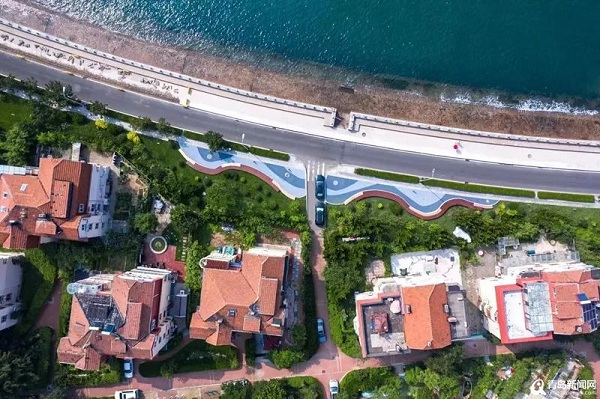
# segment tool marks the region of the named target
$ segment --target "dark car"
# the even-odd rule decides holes
[[[315,185],[315,194],[317,199],[321,201],[325,200],[325,188],[326,190],[325,181],[325,177],[322,175],[318,175],[316,176]]]
[[[315,207],[315,224],[318,226],[323,226],[325,225],[326,215],[326,211],[325,204],[322,202],[317,202],[316,206]]]

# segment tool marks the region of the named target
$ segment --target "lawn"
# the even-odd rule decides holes
[[[8,130],[14,125],[29,119],[29,114],[30,110],[27,101],[18,98],[13,96],[3,96],[0,93],[0,99],[2,99],[0,109],[0,131],[4,130]]]
[[[165,374],[165,369],[170,368],[173,374],[185,373],[199,371],[225,369],[236,369],[239,365],[237,351],[232,347],[228,346],[220,347],[214,347],[201,340],[193,340],[171,357],[163,361],[146,362],[139,365],[139,371],[142,376],[147,378],[160,376]]]
[[[85,386],[90,387],[104,385],[116,384],[120,382],[123,375],[122,360],[111,358],[107,363],[102,363],[99,371],[77,370],[74,366],[66,365],[60,365],[59,367],[67,368],[67,385],[71,387]]]

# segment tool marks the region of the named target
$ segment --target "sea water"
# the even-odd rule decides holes
[[[252,54],[269,54],[293,64],[305,61],[334,66],[369,74],[382,74],[461,86],[552,97],[600,98],[600,29],[598,25],[600,1],[594,0],[368,0],[35,0],[40,4],[79,19],[89,20],[109,29],[144,39],[159,41],[231,57],[252,60]]]

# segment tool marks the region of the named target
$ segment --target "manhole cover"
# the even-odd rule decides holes
[[[336,187],[339,183],[339,181],[335,180],[333,182],[334,187],[335,185]]]
[[[284,175],[287,179],[288,178],[290,177],[290,174],[286,172]]]
[[[213,155],[212,154],[208,154],[207,157],[207,159],[212,159],[213,157]]]

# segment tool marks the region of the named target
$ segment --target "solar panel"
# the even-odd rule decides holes
[[[577,294],[577,297],[580,302],[589,301],[589,300],[586,294],[584,293],[581,293]]]
[[[595,318],[591,320],[590,323],[592,331],[593,331],[597,330],[598,326],[598,322],[597,318]]]
[[[588,304],[584,304],[582,305],[583,311],[584,322],[591,322],[592,320],[596,320],[597,322],[597,317],[595,308],[593,304],[589,303]]]

